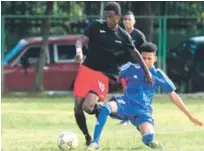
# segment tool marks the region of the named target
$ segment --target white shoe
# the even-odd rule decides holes
[[[153,149],[158,149],[162,150],[163,148],[163,146],[160,142],[156,141],[152,141],[151,145],[149,146]]]
[[[119,123],[124,126],[131,124],[129,123],[132,123],[128,120],[124,120]]]
[[[98,144],[99,143],[93,142],[87,147],[87,150],[91,151],[95,151],[100,149],[100,145]]]

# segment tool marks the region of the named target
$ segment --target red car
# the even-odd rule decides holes
[[[45,90],[72,90],[75,79],[79,68],[79,64],[75,62],[74,58],[75,56],[75,43],[79,36],[80,35],[71,35],[67,36],[57,36],[49,37],[49,50],[46,56],[46,64],[44,68],[44,74],[43,85]],[[18,44],[6,54],[3,61],[4,65],[4,92],[13,91],[32,91],[34,86],[35,74],[35,68],[40,52],[40,45],[42,41],[42,37],[37,37],[33,38],[29,38],[20,40]],[[121,88],[120,84],[113,81],[111,81],[110,90]],[[87,52],[86,48],[86,44],[84,44],[84,53]]]

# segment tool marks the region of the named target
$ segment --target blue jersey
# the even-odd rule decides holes
[[[157,69],[153,66],[150,70],[151,73],[155,80],[155,82],[152,86],[145,82],[145,74],[143,69],[141,65],[139,64],[134,64],[129,62],[121,67],[120,70],[120,76],[124,78],[125,78],[126,82],[127,82],[127,86],[125,91],[124,96],[133,106],[140,106],[141,109],[145,109],[147,111],[152,112],[152,110],[151,106],[154,94],[158,87],[159,86],[161,87],[164,93],[169,93],[175,90],[176,89],[174,85],[164,72],[159,69]]]

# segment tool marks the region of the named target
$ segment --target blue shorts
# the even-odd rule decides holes
[[[141,124],[145,122],[151,123],[153,127],[154,125],[154,119],[152,117],[152,113],[150,112],[145,111],[139,104],[134,104],[126,98],[123,96],[119,96],[121,97],[114,97],[113,99],[117,102],[118,106],[118,110],[117,114],[112,117],[114,117],[118,119],[125,120],[130,120],[132,124],[138,127]]]

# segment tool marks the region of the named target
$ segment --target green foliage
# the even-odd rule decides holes
[[[73,4],[71,6],[70,16],[71,20],[77,20],[83,16],[83,9],[84,7],[82,5],[80,6],[81,5],[74,2],[72,2]]]
[[[88,15],[97,15],[99,16],[94,18],[99,18],[100,10],[100,1],[96,2],[97,1],[54,1],[54,9],[52,15],[65,18],[56,18],[51,20],[51,28],[50,33],[54,35],[64,35],[74,33],[81,33],[81,30],[84,30],[84,27],[79,27],[80,29],[71,26],[71,24],[88,18],[87,14]],[[193,27],[194,31],[197,33],[199,28],[203,28],[204,20],[204,2],[200,1],[185,2],[173,1],[168,1],[164,2],[151,2],[152,8],[152,15],[160,15],[164,12],[166,12],[166,15],[187,16],[197,16],[197,22],[190,23],[189,27]],[[37,36],[41,35],[40,31],[42,20],[35,18],[27,18],[29,19],[21,18],[21,19],[16,16],[10,19],[6,19],[5,24],[6,30],[5,34],[6,40],[6,48],[11,49],[21,38],[26,37],[33,36]],[[2,1],[2,15],[43,15],[46,8],[46,1]],[[122,1],[118,3],[120,3],[123,13],[128,10],[136,11],[136,16],[137,15],[144,15],[146,11],[142,10],[147,3],[143,2],[130,2]],[[175,26],[180,29],[180,24],[188,24],[184,20],[174,21],[179,22]],[[137,27],[146,27],[143,22],[138,20]],[[137,10],[141,11],[137,13]],[[188,29],[185,30],[188,32]]]
[[[75,122],[73,110],[73,106],[74,102],[72,97],[37,97],[33,98],[11,97],[2,97],[2,104],[2,151],[59,151],[56,144],[58,134],[64,131],[72,131],[76,133],[79,139],[80,145],[76,150],[86,150],[83,136]],[[153,107],[154,109],[155,124],[156,130],[156,139],[163,143],[164,147],[164,151],[204,151],[204,133],[203,128],[200,128],[194,125],[165,97],[161,96],[155,98]],[[102,134],[101,141],[102,151],[113,151],[117,150],[130,151],[150,151],[150,149],[143,145],[139,132],[131,125],[126,126],[118,125],[120,121],[109,118]],[[204,108],[203,99],[197,99],[185,99],[185,102],[193,113],[203,120]],[[96,120],[94,116],[87,115],[87,121],[90,132],[92,134]]]

